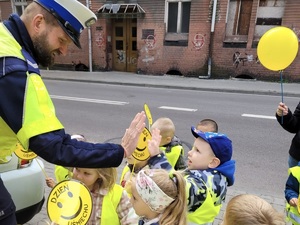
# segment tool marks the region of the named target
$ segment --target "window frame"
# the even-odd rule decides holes
[[[181,33],[182,27],[182,19],[183,15],[182,8],[182,3],[185,2],[190,2],[191,4],[191,0],[166,0],[165,3],[165,16],[164,21],[166,25],[166,33],[171,33],[173,32],[168,32],[169,12],[169,3],[178,3],[178,10],[177,25],[176,34],[187,34],[182,32]],[[190,13],[191,11],[191,6],[190,8]],[[191,13],[190,14],[191,16]],[[190,18],[189,19],[190,21]],[[188,29],[189,31],[189,28]]]
[[[12,1],[13,7],[12,6],[13,10],[13,13],[17,13],[18,15],[18,12],[17,7],[21,7],[21,12],[22,10],[21,14],[22,14],[27,6],[28,5],[27,0],[14,0]]]

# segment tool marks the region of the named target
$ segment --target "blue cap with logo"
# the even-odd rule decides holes
[[[227,161],[231,160],[232,154],[232,142],[225,134],[219,133],[207,132],[203,132],[198,130],[194,127],[192,125],[191,130],[193,135],[197,138],[199,137],[208,143],[213,151],[216,157],[220,160],[221,164]]]
[[[77,47],[81,48],[80,41],[79,42],[80,35],[84,28],[91,26],[92,24],[96,22],[97,18],[95,14],[83,4],[76,0],[33,0],[40,5],[55,17],[59,24],[72,40]]]

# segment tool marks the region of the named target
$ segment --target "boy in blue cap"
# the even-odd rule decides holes
[[[235,161],[231,159],[232,155],[232,142],[226,135],[221,133],[205,132],[200,131],[193,127],[190,129],[195,138],[193,148],[188,153],[188,168],[183,171],[186,182],[186,189],[188,201],[188,225],[212,225],[215,218],[220,211],[222,204],[225,200],[227,190],[227,186],[233,185],[234,181]],[[151,155],[159,154],[159,143],[152,142],[152,146],[148,146]]]
[[[121,144],[80,142],[71,138],[65,131],[64,127],[56,116],[55,109],[50,96],[42,80],[39,65],[46,67],[53,65],[56,55],[66,55],[69,45],[73,42],[77,47],[81,47],[79,40],[81,32],[95,22],[97,18],[95,14],[78,0],[35,0],[26,7],[20,18],[17,14],[12,14],[9,19],[0,24],[0,122],[0,154],[2,158],[10,155],[19,147],[24,151],[31,151],[51,163],[68,167],[98,168],[103,167],[117,167],[122,162],[123,158],[132,154],[137,144],[139,137],[145,126],[145,113],[141,112],[137,114],[122,139]],[[0,178],[0,225],[16,225],[15,206],[11,197]],[[20,192],[25,191],[20,188]]]
[[[211,225],[218,214],[225,199],[228,186],[234,185],[235,160],[231,160],[232,154],[232,142],[225,134],[209,132],[204,133],[198,130],[194,127],[191,128],[192,133],[196,139],[195,139],[193,147],[188,153],[188,169],[184,172],[187,183],[188,203],[188,225],[194,225],[196,224],[201,225]]]

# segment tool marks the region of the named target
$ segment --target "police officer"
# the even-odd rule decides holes
[[[122,159],[134,151],[140,134],[145,126],[145,113],[141,112],[137,114],[126,131],[120,145],[107,143],[95,143],[79,142],[70,138],[70,135],[66,134],[63,126],[55,115],[55,110],[49,95],[40,75],[39,64],[46,67],[52,65],[56,55],[65,55],[69,44],[73,43],[80,48],[80,34],[84,28],[88,27],[96,21],[96,15],[77,0],[34,0],[25,10],[21,17],[15,14],[10,15],[9,19],[0,24],[0,153],[0,157],[5,157],[12,154],[16,150],[16,146],[26,151],[30,150],[51,163],[65,166],[84,167],[116,167],[121,163]],[[0,225],[16,225],[14,204],[0,177]]]

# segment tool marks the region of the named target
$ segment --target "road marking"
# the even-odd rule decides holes
[[[173,107],[165,106],[161,106],[158,108],[165,109],[175,110],[182,111],[188,111],[193,112],[197,111],[197,109],[185,108]]]
[[[51,95],[50,96],[51,98],[56,99],[68,100],[73,101],[88,102],[102,104],[120,105],[125,105],[130,103],[128,102],[113,101],[107,100],[92,99],[86,98],[81,98],[65,96]]]
[[[274,116],[268,116],[262,115],[248,114],[242,114],[242,116],[247,117],[257,118],[268,119],[276,119],[276,117]]]

